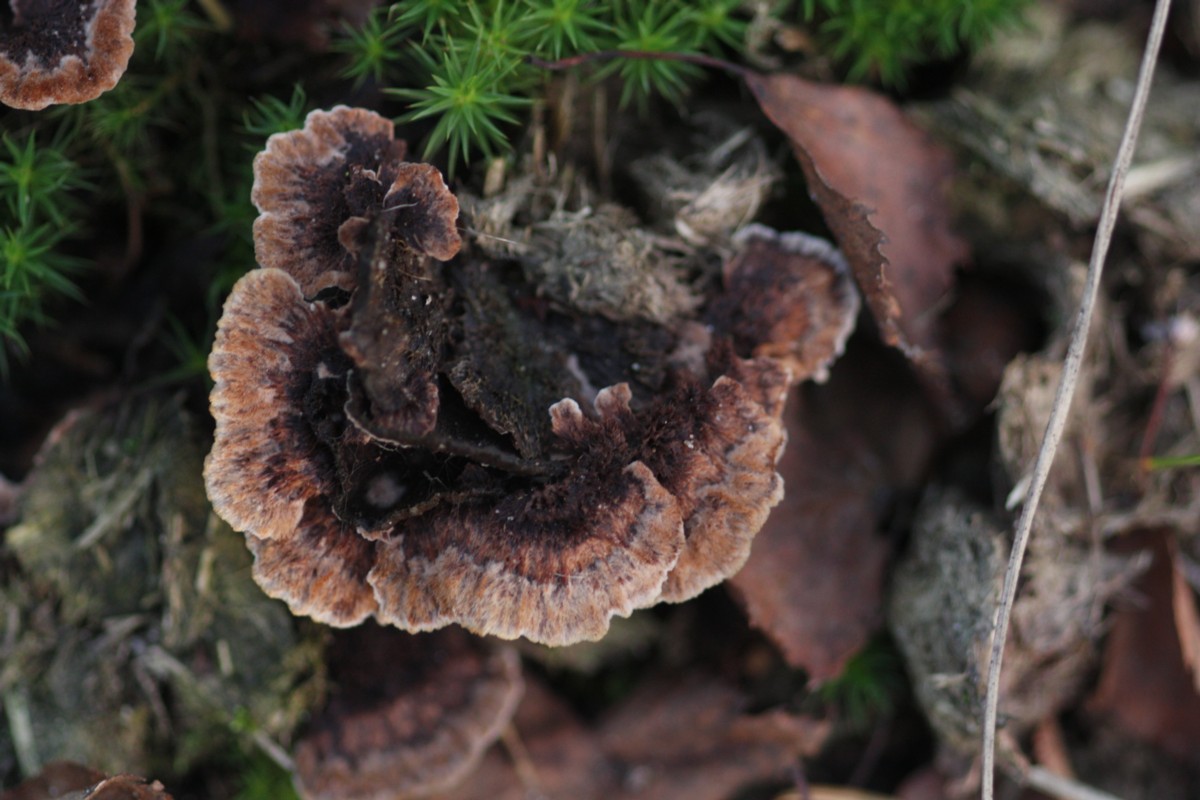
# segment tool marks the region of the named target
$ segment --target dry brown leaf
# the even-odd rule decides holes
[[[653,682],[638,690],[594,728],[583,725],[572,711],[546,689],[531,682],[513,721],[514,735],[506,738],[507,752],[494,747],[473,776],[444,800],[527,800],[530,796],[546,800],[724,800],[749,782],[779,779],[801,755],[812,755],[823,745],[829,730],[826,723],[777,711],[753,715],[743,713],[743,700],[735,690],[712,681],[695,680],[679,683]]]
[[[1086,706],[1091,713],[1113,721],[1121,728],[1139,738],[1157,745],[1177,757],[1188,758],[1194,756],[1200,736],[1200,698],[1180,650],[1173,600],[1173,568],[1169,543],[1170,531],[1157,530],[1130,535],[1124,544],[1129,549],[1149,547],[1155,556],[1152,564],[1134,587],[1146,598],[1140,608],[1121,609],[1113,617],[1112,628],[1107,640],[1098,685]]]
[[[1200,613],[1197,609],[1195,595],[1181,567],[1177,539],[1172,536],[1168,542],[1172,569],[1172,605],[1176,630],[1184,663],[1191,674],[1194,688],[1200,693]]]
[[[928,765],[906,778],[896,790],[897,800],[947,800],[949,794],[947,785],[948,780],[935,765]]]
[[[503,748],[493,747],[485,756],[479,767],[458,787],[447,794],[436,795],[437,800],[527,800],[532,797],[548,800],[601,800],[614,779],[592,733],[561,700],[537,681],[527,681],[525,695],[518,707]]]
[[[626,700],[619,709],[602,723],[598,738],[622,778],[617,792],[609,796],[666,800],[722,800],[749,782],[783,778],[801,755],[816,755],[830,731],[827,722],[796,716],[778,710],[752,715],[744,714],[742,697],[734,689],[712,681],[690,680],[682,683],[661,681],[649,683]]]
[[[880,625],[884,572],[891,547],[878,531],[889,489],[913,485],[924,473],[936,439],[935,426],[920,392],[898,358],[885,349],[850,349],[826,386],[808,388],[794,397],[784,414],[790,440],[778,467],[786,486],[784,498],[759,533],[747,564],[731,582],[753,625],[771,637],[791,666],[804,668],[817,683],[835,676]]]
[[[891,100],[862,87],[817,84],[794,75],[748,73],[745,79],[766,115],[789,137],[808,182],[808,187],[847,258],[885,341],[899,348],[937,375],[942,366],[928,350],[938,347],[935,333],[936,311],[952,284],[954,267],[968,259],[967,243],[950,230],[950,213],[945,190],[953,169],[952,156],[906,118]]]
[[[889,552],[885,540],[876,534],[878,512],[870,503],[872,488],[881,480],[869,457],[802,427],[799,410],[794,407],[786,413],[791,421],[790,442],[778,467],[787,487],[785,497],[761,530],[746,566],[731,580],[737,597],[746,610],[752,625],[768,634],[791,666],[805,669],[813,680],[820,682],[838,675],[845,664],[880,625],[884,569]]]

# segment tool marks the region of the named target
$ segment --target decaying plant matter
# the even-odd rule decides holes
[[[604,293],[594,286],[567,293],[543,292],[519,256],[503,260],[459,242],[457,201],[431,166],[407,162],[388,122],[370,112],[342,107],[311,114],[303,131],[274,136],[256,162],[256,247],[262,268],[247,275],[229,297],[211,358],[216,441],[205,468],[209,493],[219,513],[248,536],[260,585],[299,612],[334,625],[353,625],[370,616],[410,631],[431,630],[455,622],[477,632],[561,644],[603,636],[610,617],[663,601],[684,601],[736,572],[783,487],[774,467],[785,441],[780,416],[789,383],[823,375],[852,328],[859,304],[842,260],[833,247],[810,238],[752,227],[738,237],[722,275],[695,289],[671,260],[633,259],[613,282],[619,297],[598,307],[585,300]],[[670,285],[695,296],[667,317],[651,318],[633,298],[650,287]],[[595,249],[582,257],[605,263],[610,253]]]

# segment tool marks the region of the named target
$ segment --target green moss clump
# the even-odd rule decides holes
[[[997,30],[1019,23],[1032,0],[803,0],[803,14],[808,21],[820,21],[820,32],[834,57],[849,64],[848,77],[853,80],[873,78],[888,86],[903,86],[910,68],[934,58],[949,58],[962,51],[975,49],[988,40]]]
[[[7,213],[0,233],[0,375],[8,372],[7,347],[22,353],[27,349],[19,329],[26,323],[44,321],[43,304],[49,294],[78,295],[70,277],[81,265],[80,260],[63,252],[60,246],[80,232],[80,204],[77,194],[86,184],[74,163],[66,156],[58,142],[40,145],[32,132],[23,137],[0,135],[0,205]]]

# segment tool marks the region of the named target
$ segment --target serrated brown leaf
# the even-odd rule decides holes
[[[936,359],[935,312],[952,285],[954,267],[968,258],[967,244],[949,228],[951,216],[945,189],[954,167],[951,155],[911,122],[888,98],[861,87],[824,85],[792,75],[747,73],[745,79],[767,117],[788,136],[808,182],[808,188],[845,255],[885,341],[936,374],[941,368]]]

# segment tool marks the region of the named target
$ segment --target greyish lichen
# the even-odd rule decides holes
[[[232,742],[233,722],[268,739],[284,740],[320,695],[320,639],[304,636],[282,603],[266,598],[251,579],[251,558],[241,538],[211,512],[201,479],[202,441],[180,399],[146,397],[72,414],[53,431],[25,485],[19,520],[5,537],[13,572],[0,591],[11,613],[0,619],[0,694],[22,772],[31,774],[48,760],[68,758],[111,772],[174,774]]]

